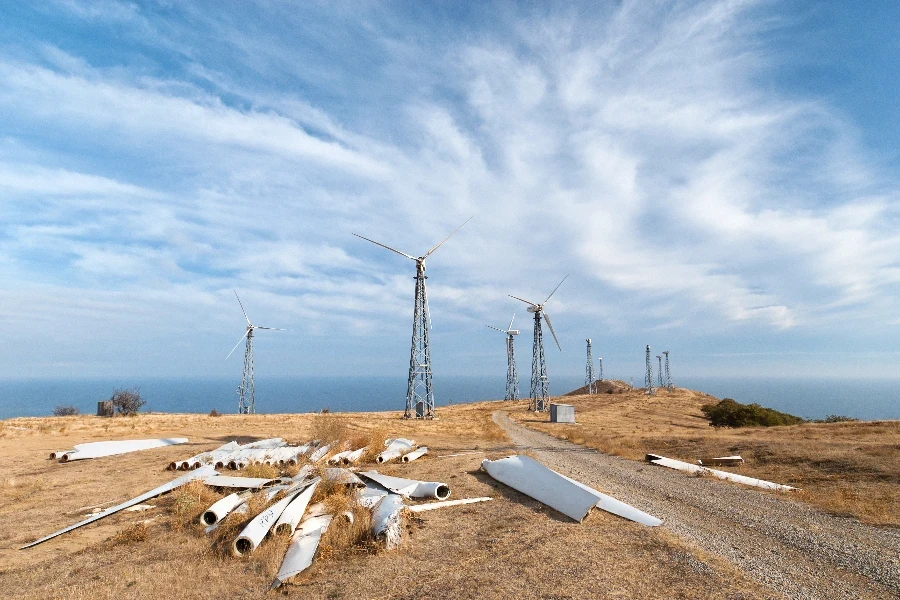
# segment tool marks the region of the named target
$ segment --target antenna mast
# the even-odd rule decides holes
[[[585,384],[588,389],[588,394],[592,395],[596,393],[595,378],[592,352],[591,339],[587,338],[586,341],[587,345],[586,356],[586,377]]]
[[[646,363],[645,382],[646,394],[651,396],[654,392],[653,387],[653,380],[650,345],[646,345]]]
[[[665,357],[665,378],[666,386],[669,390],[673,390],[674,386],[671,375],[670,371],[669,362],[669,351],[664,351],[663,353]]]

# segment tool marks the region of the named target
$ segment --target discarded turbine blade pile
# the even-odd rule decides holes
[[[547,505],[580,523],[595,506],[610,513],[650,526],[661,525],[661,520],[563,475],[524,455],[515,455],[494,461],[485,459],[482,463],[482,468],[493,478]]]

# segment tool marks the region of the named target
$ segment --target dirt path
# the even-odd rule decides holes
[[[900,530],[867,526],[850,519],[830,516],[783,496],[614,457],[528,429],[513,422],[505,411],[495,411],[492,417],[506,432],[516,446],[525,449],[548,466],[663,519],[665,527],[706,551],[724,557],[753,578],[788,598],[900,598]]]

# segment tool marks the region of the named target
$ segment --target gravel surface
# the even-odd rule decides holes
[[[863,525],[852,519],[832,516],[790,499],[789,494],[772,493],[607,455],[518,425],[503,411],[496,411],[492,417],[518,448],[525,450],[549,467],[662,519],[665,527],[704,550],[723,557],[777,594],[797,599],[900,598],[900,530]]]

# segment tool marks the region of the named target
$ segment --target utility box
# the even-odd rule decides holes
[[[114,409],[113,402],[110,400],[98,401],[97,416],[104,417],[110,417],[114,416]]]
[[[573,405],[563,404],[558,404],[550,403],[550,422],[559,423],[575,423],[575,408]]]

